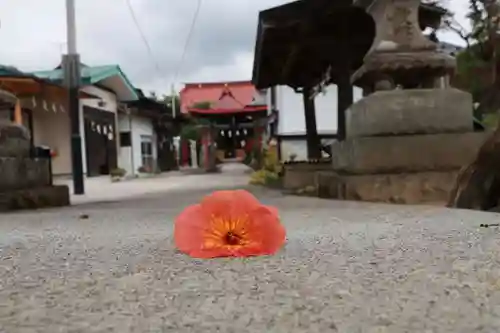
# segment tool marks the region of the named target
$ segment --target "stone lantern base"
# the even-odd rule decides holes
[[[488,132],[473,132],[472,99],[468,93],[453,89],[423,89],[419,90],[395,90],[374,93],[354,104],[347,112],[347,140],[332,144],[332,157],[333,173],[328,181],[318,181],[329,188],[321,190],[332,197],[349,200],[376,201],[414,204],[425,202],[446,202],[459,170],[473,160],[488,134]]]
[[[69,190],[67,186],[54,186],[52,183],[51,167],[49,158],[35,158],[31,157],[31,149],[29,135],[24,127],[10,123],[0,123],[0,211],[6,211],[22,209],[33,209],[46,207],[65,206],[70,205]]]

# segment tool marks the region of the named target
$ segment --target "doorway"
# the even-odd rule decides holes
[[[153,146],[153,136],[151,135],[141,135],[140,137],[141,147],[140,145],[141,151],[141,168],[143,168],[145,172],[149,173],[157,171],[156,170],[154,163]]]
[[[110,112],[85,106],[83,107],[86,154],[87,176],[91,177],[110,174],[111,170],[117,168],[117,159],[115,114]]]

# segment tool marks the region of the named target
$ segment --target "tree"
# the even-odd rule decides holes
[[[213,103],[209,101],[201,101],[203,102],[198,102],[192,105],[192,108],[199,109],[207,110],[211,108]]]
[[[469,46],[461,56],[458,69],[460,75],[464,76],[467,80],[483,113],[490,112],[495,115],[500,108],[500,98],[498,92],[500,85],[498,71],[499,67],[499,26],[500,2],[493,0],[469,0],[469,10],[468,17],[471,22],[472,29],[466,36]],[[500,195],[500,123],[496,122],[496,129],[481,147],[475,160],[470,164],[461,170],[450,196],[448,207],[499,211]]]
[[[158,96],[156,92],[154,91],[150,91],[149,94],[149,98],[156,100],[158,100]]]
[[[446,29],[454,32],[463,39],[467,46],[465,50],[457,58],[457,73],[452,83],[459,88],[466,90],[472,93],[474,100],[478,106],[475,112],[480,119],[484,114],[495,112],[500,108],[500,98],[497,92],[500,86],[500,82],[498,72],[500,66],[498,66],[499,58],[499,23],[500,3],[495,0],[468,0],[469,4],[469,11],[466,17],[470,20],[472,29],[468,30],[461,26],[454,18],[452,13],[445,18],[444,23]]]
[[[172,115],[177,116],[181,114],[180,99],[179,95],[164,95],[166,94],[162,95],[162,100],[167,106]],[[172,110],[172,106],[173,102],[175,104],[175,108],[176,109]]]
[[[162,94],[160,97],[155,91],[151,91],[149,94],[149,98],[153,99],[158,102],[166,105],[169,113],[176,116],[180,114],[180,99],[178,95],[172,95]],[[175,112],[172,112],[172,105],[173,101],[175,104]]]
[[[200,139],[200,130],[202,126],[210,126],[210,122],[208,120],[201,118],[190,118],[190,122],[182,126],[180,137],[184,139],[189,140],[196,141]],[[206,110],[211,108],[212,103],[208,101],[203,101],[195,103],[191,106],[193,108]]]

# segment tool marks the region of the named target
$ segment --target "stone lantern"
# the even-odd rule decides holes
[[[369,92],[365,97],[352,105],[346,112],[346,139],[332,144],[332,163],[336,179],[328,183],[330,193],[335,197],[349,200],[380,201],[402,203],[445,202],[461,167],[473,159],[485,137],[485,133],[473,131],[473,113],[472,98],[470,94],[441,84],[443,77],[453,72],[455,65],[455,58],[437,50],[437,45],[424,35],[419,25],[419,0],[359,0],[354,3],[363,4],[376,23],[376,36],[372,46],[364,59],[364,63],[352,76],[352,83]]]
[[[366,55],[362,67],[356,71],[352,77],[353,83],[369,91],[388,90],[400,87],[404,89],[419,88],[436,88],[437,79],[452,74],[455,69],[456,63],[454,57],[437,51],[437,45],[425,36],[420,28],[418,15],[421,0],[373,0],[366,10],[373,18],[376,24],[376,36],[371,48]]]

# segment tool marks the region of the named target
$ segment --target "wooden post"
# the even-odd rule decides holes
[[[237,138],[236,133],[238,129],[237,130],[236,121],[236,116],[232,116],[231,119],[230,132],[231,130],[232,136],[232,143],[233,147],[232,152],[233,158],[236,158],[237,156]]]
[[[21,104],[19,98],[16,102],[14,112],[14,122],[18,125],[23,125],[22,112]]]
[[[303,92],[304,111],[306,132],[307,148],[308,159],[317,159],[321,158],[321,154],[320,141],[317,131],[316,117],[315,108],[314,98],[311,98],[311,91],[310,87],[304,87]]]
[[[210,167],[211,162],[210,160],[211,150],[210,152],[211,147],[211,143],[210,130],[208,129],[204,129],[204,135],[203,133],[204,139],[204,168],[208,170]]]
[[[182,139],[180,140],[181,152],[181,166],[189,166],[189,147],[188,140],[186,139]]]
[[[337,130],[338,140],[341,141],[345,140],[346,136],[346,120],[345,113],[348,108],[352,105],[353,101],[353,87],[350,81],[350,72],[348,66],[344,66],[344,69],[339,77],[337,85]]]

